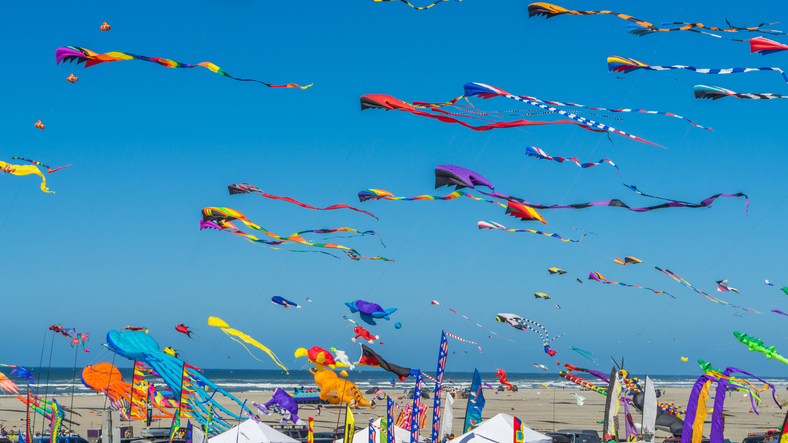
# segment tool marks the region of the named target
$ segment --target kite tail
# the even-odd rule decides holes
[[[20,157],[12,157],[12,159],[17,159],[22,160],[47,168],[49,174],[68,167],[72,165],[73,164],[71,164],[61,167],[53,169],[49,166],[37,161]]]
[[[263,361],[257,358],[248,348],[243,342],[237,339],[230,334],[226,330],[225,332],[229,337],[243,346],[251,356],[262,363]],[[270,350],[264,349],[264,350],[275,362],[279,366],[287,372],[289,371],[285,368],[282,364]]]
[[[276,196],[265,193],[262,193],[261,196],[272,199],[276,199],[286,201],[297,205],[306,208],[317,210],[325,210],[340,209],[344,208],[353,210],[354,211],[366,214],[378,220],[378,217],[369,212],[355,208],[351,206],[342,204],[333,205],[328,207],[323,208],[319,208],[309,205],[300,202],[288,197]]]

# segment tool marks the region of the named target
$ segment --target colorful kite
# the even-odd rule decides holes
[[[301,308],[301,306],[296,303],[279,296],[273,296],[272,299],[272,303],[280,305],[286,308],[290,308],[292,307],[297,308]]]
[[[0,372],[0,389],[5,392],[16,394],[19,395],[18,387],[15,383],[6,376]]]
[[[479,229],[494,229],[501,230],[509,232],[527,232],[531,233],[544,235],[550,237],[556,238],[564,242],[582,242],[582,240],[585,235],[581,236],[580,240],[565,239],[559,235],[554,233],[546,233],[542,231],[535,230],[521,229],[508,229],[504,226],[496,222],[492,221],[479,221],[477,225]]]
[[[192,338],[191,334],[193,334],[193,332],[189,327],[182,324],[180,324],[175,326],[176,331],[183,334],[187,335],[190,338]]]
[[[40,166],[47,168],[48,173],[52,173],[62,169],[64,169],[72,165],[73,164],[71,164],[61,167],[53,169],[49,166],[40,162],[33,160],[20,157],[13,157],[10,159],[14,160],[18,159],[21,160]]]
[[[402,367],[388,362],[366,345],[362,344],[362,355],[356,365],[379,367],[389,372],[394,373],[403,383],[411,373],[411,369]]]
[[[226,322],[216,317],[211,316],[208,320],[208,325],[218,327],[229,337],[243,346],[249,353],[255,359],[262,362],[262,360],[258,359],[246,346],[242,341],[256,347],[264,352],[280,367],[287,373],[289,373],[287,369],[283,365],[275,354],[269,349],[248,335],[235,329],[230,328]],[[236,337],[240,339],[239,341]]]
[[[300,234],[310,232],[316,233],[347,232],[361,233],[361,231],[349,228],[343,228],[302,231],[301,233],[296,233],[288,237],[281,237],[249,221],[244,214],[229,208],[207,207],[202,210],[203,219],[200,223],[200,229],[210,228],[222,230],[242,237],[251,242],[262,243],[269,245],[278,245],[290,241],[320,248],[330,248],[343,250],[353,258],[361,258],[373,260],[394,261],[381,256],[375,257],[366,257],[362,255],[355,250],[341,245],[328,243],[324,244],[308,242]],[[280,241],[269,241],[263,240],[239,230],[231,221],[239,220],[248,227],[262,232],[271,237]]]
[[[551,297],[545,293],[537,292],[538,293],[534,293],[534,297],[538,299],[551,299]]]
[[[735,292],[740,294],[740,293],[736,288],[730,287],[728,285],[728,281],[729,280],[725,279],[724,280],[716,281],[717,285],[717,292]]]
[[[88,339],[89,337],[89,333],[83,333],[81,334],[75,333],[70,344],[73,348],[75,346],[73,345],[81,346],[83,351],[86,352],[90,352],[89,350],[85,349],[85,343]]]
[[[341,204],[334,205],[323,208],[319,208],[302,203],[288,197],[275,196],[265,193],[255,186],[244,183],[232,184],[228,185],[229,195],[244,194],[250,194],[254,193],[257,195],[271,199],[283,200],[297,205],[306,208],[318,210],[349,209],[369,215],[377,219],[377,217],[370,213],[347,205]]]
[[[761,39],[761,36],[755,39],[745,40],[740,40],[732,39],[699,30],[704,29],[712,31],[732,33],[733,32],[758,32],[773,35],[783,35],[782,31],[760,30],[763,26],[775,24],[777,23],[763,23],[754,27],[733,27],[726,19],[727,28],[712,27],[708,27],[700,23],[672,22],[663,22],[662,26],[669,26],[674,25],[680,27],[670,28],[661,28],[656,25],[649,23],[628,15],[606,10],[600,11],[582,11],[568,10],[559,6],[541,2],[528,5],[529,14],[529,18],[536,16],[543,16],[549,19],[556,16],[565,14],[570,15],[612,15],[632,23],[627,26],[630,33],[637,36],[642,36],[657,32],[686,31],[694,32],[728,40],[739,41],[749,41]]]
[[[493,331],[492,331],[480,324],[475,322],[475,321],[464,315],[451,308],[449,308],[435,300],[431,300],[431,305],[437,306],[441,306],[446,307],[449,311],[458,315],[475,324],[479,327],[491,333],[492,334],[509,341],[513,342],[515,341],[504,337]]]
[[[367,341],[368,343],[373,344],[375,341],[380,339],[380,336],[376,335],[372,335],[369,331],[363,328],[363,327],[359,325],[354,327],[354,331],[355,335],[351,340],[355,343],[359,337]]]
[[[779,72],[782,76],[784,80],[788,83],[788,77],[782,69],[774,67],[750,68],[697,68],[692,66],[682,65],[660,66],[652,66],[636,60],[617,56],[611,56],[607,59],[610,72],[618,72],[626,74],[639,69],[654,71],[661,71],[679,69],[683,69],[705,74],[720,74],[743,73],[759,71],[772,71]]]
[[[751,313],[760,314],[760,312],[748,307],[744,307],[731,304],[728,302],[720,299],[716,297],[710,295],[698,289],[693,286],[688,282],[679,276],[669,270],[664,270],[660,268],[655,266],[655,269],[669,276],[686,287],[690,288],[707,299],[717,303],[723,304],[746,311]]]
[[[631,256],[628,256],[624,259],[614,258],[614,262],[621,265],[632,264],[637,264],[642,263],[642,261],[636,258]]]
[[[766,355],[767,359],[774,359],[788,365],[788,359],[775,351],[775,347],[766,348],[762,341],[760,339],[743,334],[737,331],[733,333],[737,340],[748,347],[751,352],[754,351],[760,352]]]
[[[550,340],[548,331],[543,326],[536,322],[528,319],[523,318],[514,314],[506,313],[498,313],[495,320],[507,324],[517,329],[523,331],[530,330],[539,334],[542,339],[545,353],[552,357],[557,354],[557,351],[551,350],[549,344],[566,334],[562,334]]]
[[[33,380],[36,378],[32,375],[31,371],[26,368],[22,366],[19,366],[12,370],[11,373],[12,375],[16,375],[18,379]]]
[[[33,174],[40,176],[43,179],[40,186],[42,191],[46,193],[55,193],[49,190],[46,186],[46,179],[42,172],[34,165],[15,165],[0,161],[0,173],[10,173],[14,175],[21,176]]]
[[[562,163],[565,161],[570,161],[576,163],[580,167],[585,169],[594,166],[599,165],[603,163],[607,163],[613,166],[618,170],[620,169],[610,159],[602,159],[595,163],[582,163],[576,158],[566,158],[558,156],[554,157],[550,156],[544,151],[538,148],[529,145],[526,149],[526,155],[540,159],[556,161]]]
[[[450,1],[448,0],[438,0],[431,4],[423,7],[418,7],[410,3],[409,1],[405,0],[372,0],[375,2],[382,2],[399,1],[406,4],[414,9],[419,10],[426,10],[440,3],[446,1]],[[463,0],[455,0],[455,1],[459,2]]]
[[[315,364],[322,366],[327,366],[333,369],[336,365],[336,362],[331,353],[323,348],[316,346],[314,346],[308,350],[305,348],[298,348],[294,354],[296,358],[307,357],[309,362]]]
[[[715,86],[696,85],[693,89],[694,93],[696,99],[709,99],[716,100],[727,97],[734,97],[742,99],[788,99],[788,95],[782,95],[771,93],[738,93],[734,91]]]
[[[144,379],[145,373],[150,374],[151,370],[138,361],[133,374],[133,384],[123,381],[120,371],[110,363],[101,363],[86,366],[81,372],[81,381],[86,387],[94,391],[104,393],[112,403],[122,400],[128,403],[130,407],[130,418],[143,419],[146,415],[146,402],[150,394],[151,405],[158,409],[160,414],[153,415],[153,418],[172,418],[174,414],[164,408],[178,408],[177,401],[167,399],[152,385]],[[134,391],[132,396],[132,387]]]
[[[360,312],[361,316],[365,315],[377,319],[382,318],[390,321],[389,315],[397,311],[397,308],[393,308],[385,310],[378,304],[361,300],[357,300],[353,302],[346,302],[345,305],[350,309],[352,313]]]
[[[283,85],[276,85],[263,82],[258,80],[237,78],[230,75],[214,64],[209,62],[203,62],[196,64],[188,64],[162,58],[155,58],[120,52],[111,52],[102,54],[96,53],[88,49],[74,46],[59,47],[56,51],[56,65],[62,61],[69,62],[85,63],[85,68],[90,67],[101,63],[128,60],[139,60],[158,64],[170,68],[192,68],[200,66],[207,68],[213,72],[238,81],[259,83],[272,88],[296,88],[305,89],[313,85],[301,86],[291,83]]]
[[[567,271],[560,269],[556,267],[552,267],[548,269],[549,274],[554,275],[552,274],[557,274],[561,275],[567,273]]]
[[[651,288],[643,287],[641,286],[631,285],[619,282],[610,282],[605,279],[600,273],[596,272],[590,272],[588,279],[597,281],[606,284],[619,285],[627,287],[631,287],[645,289],[649,290],[657,294],[666,294],[672,298],[676,299],[674,296],[664,291],[658,291]]]
[[[161,351],[159,345],[152,336],[142,331],[120,331],[110,330],[106,338],[107,348],[122,357],[144,363],[147,367],[156,372],[158,376],[162,378],[180,404],[182,411],[187,411],[192,418],[204,426],[209,422],[216,432],[223,432],[231,427],[230,421],[242,418],[227,408],[216,398],[216,394],[220,394],[235,402],[241,408],[248,411],[239,400],[209,380],[202,374],[202,370],[169,355]]]

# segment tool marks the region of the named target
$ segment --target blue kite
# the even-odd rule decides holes
[[[280,305],[286,308],[290,308],[293,307],[297,308],[301,308],[301,306],[296,303],[279,296],[273,296],[272,299],[272,303]]]
[[[362,300],[357,300],[353,302],[346,302],[345,305],[350,309],[352,313],[360,312],[362,316],[366,315],[375,318],[383,318],[390,321],[389,315],[398,310],[395,308],[384,310],[380,305]]]

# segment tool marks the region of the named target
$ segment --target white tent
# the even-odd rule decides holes
[[[209,443],[300,443],[299,441],[289,437],[279,432],[262,422],[258,423],[250,419],[231,429],[223,433],[209,439]]]
[[[500,442],[509,442],[513,441],[514,435],[514,418],[506,414],[499,414],[494,417],[481,423],[477,428],[450,441],[450,443],[477,443]],[[551,443],[552,439],[531,429],[523,424],[523,441],[526,443]]]
[[[410,431],[395,426],[395,443],[410,443]],[[364,429],[354,434],[354,442],[369,442],[369,427],[367,423]],[[377,432],[386,432],[385,429],[381,431],[380,426],[381,419],[378,419],[372,423]],[[339,439],[334,443],[342,443],[344,439]],[[377,435],[375,441],[380,441],[379,435]],[[423,441],[426,439],[420,436],[419,441]],[[362,423],[357,422],[356,425],[361,427]],[[431,428],[427,428],[427,431],[431,432]]]

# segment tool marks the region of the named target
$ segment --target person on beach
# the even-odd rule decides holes
[[[5,425],[0,425],[0,437],[5,437],[8,435],[6,429],[5,430]]]
[[[320,416],[323,408],[322,404],[318,404],[317,407],[317,415]]]

